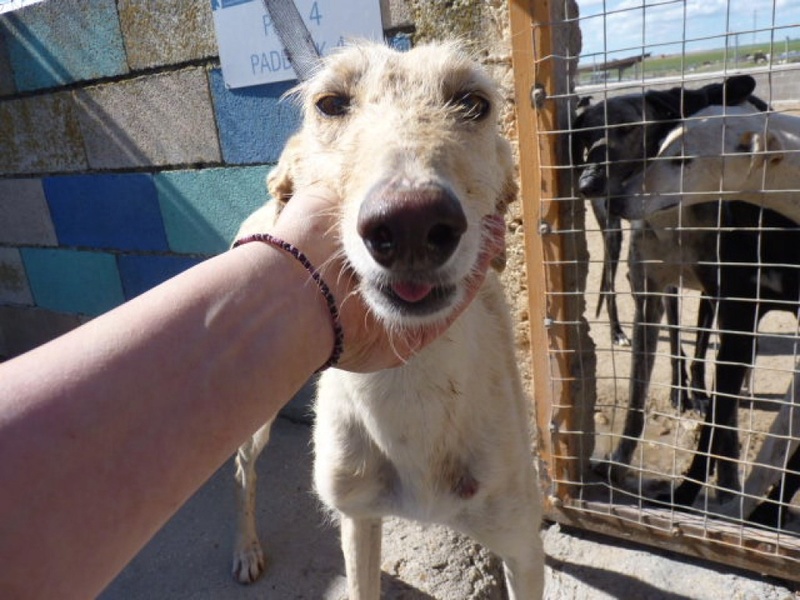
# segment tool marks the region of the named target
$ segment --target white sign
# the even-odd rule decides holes
[[[262,0],[211,0],[224,81],[227,87],[235,88],[296,79],[296,75],[288,60]],[[345,44],[346,40],[356,38],[383,40],[383,34],[379,0],[350,0],[346,2],[331,0],[294,0],[320,54],[325,55],[334,48]]]

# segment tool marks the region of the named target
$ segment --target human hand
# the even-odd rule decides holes
[[[337,300],[344,334],[344,350],[336,368],[356,372],[369,372],[399,366],[446,331],[471,302],[484,282],[491,261],[505,250],[505,222],[501,215],[484,216],[481,225],[483,229],[482,246],[474,269],[466,281],[465,296],[446,319],[429,325],[412,328],[387,327],[366,304],[358,290],[357,275],[347,266],[338,234],[339,210],[336,194],[322,188],[313,187],[297,192],[282,210],[274,231],[276,235],[300,248],[317,268]]]

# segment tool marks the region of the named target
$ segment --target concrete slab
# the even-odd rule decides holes
[[[87,166],[76,110],[70,92],[61,92],[52,94],[14,99],[0,103],[0,120],[3,124],[3,142],[0,146],[0,170],[4,175],[69,172],[85,170]]]
[[[99,598],[106,600],[256,599],[341,600],[346,597],[344,573],[336,529],[320,511],[310,491],[311,456],[308,424],[278,419],[270,444],[259,462],[259,528],[270,565],[264,577],[252,586],[240,586],[229,576],[234,500],[232,465],[229,461],[182,509]],[[779,582],[710,564],[553,526],[543,533],[548,558],[546,598],[554,600],[578,599],[717,600],[721,598],[772,600],[789,600],[793,591]],[[384,525],[382,563],[384,600],[498,600],[504,597],[500,562],[471,541],[440,527],[428,527],[393,519]]]
[[[165,65],[185,62],[213,56],[218,53],[214,30],[210,3],[206,0],[172,0],[168,3],[149,0],[119,0],[117,7],[129,65],[132,70],[137,70]]]

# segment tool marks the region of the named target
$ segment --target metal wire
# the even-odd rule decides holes
[[[779,115],[800,115],[800,85],[789,85],[800,78],[800,63],[791,62],[790,35],[800,36],[800,28],[774,1],[754,14],[752,26],[744,26],[730,0],[714,22],[701,31],[684,0],[648,2],[632,7],[607,0],[599,4],[586,2],[584,14],[566,21],[578,23],[585,39],[602,40],[581,52],[577,70],[570,73],[571,52],[536,55],[536,62],[553,64],[558,78],[575,78],[567,93],[549,99],[573,101],[593,95],[591,106],[604,103],[599,122],[586,123],[571,113],[563,126],[538,132],[540,145],[555,136],[570,159],[563,163],[537,165],[541,173],[574,174],[570,185],[543,199],[574,212],[577,200],[587,208],[586,218],[571,216],[547,230],[570,245],[568,252],[544,257],[547,273],[576,272],[574,289],[546,289],[544,303],[558,305],[577,297],[586,303],[578,318],[554,318],[551,323],[573,333],[574,346],[549,348],[553,366],[564,356],[578,356],[574,372],[552,368],[548,374],[553,394],[546,409],[552,418],[551,435],[575,438],[592,449],[590,464],[583,464],[583,451],[563,452],[564,446],[554,445],[552,480],[571,491],[566,503],[585,518],[606,517],[623,530],[625,523],[774,560],[785,577],[800,580],[800,500],[788,491],[800,488],[800,406],[793,404],[799,391],[800,227],[781,221],[766,210],[743,209],[736,201],[747,200],[773,206],[788,200],[800,206],[800,170],[775,186],[774,170],[800,163],[800,127],[783,135]],[[669,130],[681,125],[721,132],[698,147],[686,132],[675,156],[656,144],[653,153],[624,154],[630,145],[592,157],[594,145],[582,145],[582,136],[596,143],[649,135],[662,121],[655,112],[641,110],[638,119],[622,119],[613,102],[623,96],[639,95],[639,109],[647,92],[675,88],[695,90],[747,72],[756,78],[755,93],[773,109],[759,130],[746,130],[748,141],[760,135],[768,142],[753,154],[738,126],[747,118],[725,105],[721,115],[672,116]],[[641,353],[612,343],[607,311],[594,312],[600,297],[600,272],[604,266],[603,235],[612,229],[594,217],[578,181],[586,160],[609,181],[625,173],[617,188],[603,191],[606,203],[671,199],[709,202],[703,210],[681,206],[669,216],[648,217],[646,224],[622,222],[618,230],[624,240],[615,284],[621,329],[631,337],[635,328],[654,339],[652,376],[641,373]],[[667,285],[645,290],[654,306],[665,300],[675,303],[676,321],[666,325],[661,318],[643,327],[626,275],[652,282],[664,280],[667,268],[674,274]],[[595,390],[592,431],[581,429],[579,421],[557,419],[576,405],[561,401],[558,391],[578,378]],[[710,451],[699,450],[698,441],[706,413],[701,405],[686,411],[670,401],[704,398],[711,414],[734,402],[735,420],[714,423]],[[713,160],[721,164],[719,180],[699,191],[690,175],[691,165]],[[633,188],[639,174],[670,166],[677,175],[669,189],[657,189],[645,175],[643,187]],[[680,482],[696,481],[701,491],[689,505],[672,503]],[[736,304],[743,314],[757,314],[738,330],[721,330],[720,320],[736,321],[737,314],[719,308]],[[754,188],[732,189],[728,182],[743,172],[739,162],[746,153]],[[741,389],[729,391],[716,374],[749,370]],[[721,468],[728,464],[744,488],[721,488]],[[716,352],[750,336],[757,341],[727,359]],[[692,358],[684,355],[702,333],[709,338],[707,353]],[[644,429],[640,437],[623,432],[630,414],[641,415]],[[702,294],[714,306],[711,323],[696,321]],[[675,380],[674,373],[690,367],[706,371],[701,381]],[[613,28],[626,21],[640,24],[638,36],[616,36]],[[715,49],[720,61],[715,70],[698,59],[700,48]],[[727,435],[738,439],[735,453],[720,452],[714,441]],[[686,470],[698,454],[708,458],[704,469],[687,480]],[[640,407],[630,405],[637,386],[647,388]],[[736,279],[753,278],[752,295],[744,294]],[[629,460],[616,452],[621,442],[634,444]],[[775,514],[761,523],[752,521],[753,510]],[[659,62],[672,65],[670,73],[648,66]],[[724,143],[733,133],[742,137],[737,146]],[[589,257],[583,256],[579,238],[587,241]],[[626,69],[615,66],[625,57],[632,59]],[[688,106],[685,96],[680,99],[680,113]],[[589,343],[579,332],[588,325]],[[708,124],[715,120],[723,126],[716,131]],[[751,63],[743,62],[748,48]]]

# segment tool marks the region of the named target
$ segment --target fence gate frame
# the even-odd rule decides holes
[[[520,170],[519,174],[525,236],[525,256],[529,297],[531,363],[541,482],[544,493],[544,516],[548,520],[785,579],[800,581],[800,540],[790,532],[766,537],[760,529],[727,523],[709,516],[698,516],[670,508],[620,505],[582,500],[576,492],[594,446],[594,348],[583,316],[585,275],[580,273],[580,262],[587,263],[583,218],[585,210],[582,200],[569,196],[571,190],[567,131],[575,98],[570,89],[566,70],[577,67],[577,56],[570,55],[569,41],[579,24],[572,0],[508,0]]]

